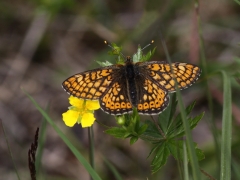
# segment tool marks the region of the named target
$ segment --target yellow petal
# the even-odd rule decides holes
[[[99,101],[93,101],[87,100],[86,103],[86,109],[91,110],[96,110],[100,108],[100,106]]]
[[[66,126],[73,127],[74,125],[77,121],[79,116],[79,112],[71,110],[68,110],[68,111],[62,114],[63,118],[64,123],[65,121]]]
[[[73,106],[77,107],[82,108],[84,101],[83,99],[80,99],[73,96],[70,96],[69,99],[69,103]]]
[[[95,118],[93,114],[91,113],[84,113],[82,117],[81,123],[83,128],[92,126],[95,120]]]

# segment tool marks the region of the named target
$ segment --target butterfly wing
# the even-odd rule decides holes
[[[127,94],[127,90],[126,81],[124,81],[124,79],[119,78],[117,82],[116,80],[113,84],[100,99],[100,105],[103,111],[109,114],[116,115],[120,115],[132,112],[132,106],[129,99]]]
[[[172,63],[171,65],[173,70],[173,74],[171,71],[170,64],[169,64],[165,62],[152,61],[152,62],[143,63],[139,65],[144,71],[148,78],[155,82],[157,84],[158,84],[169,92],[173,92],[176,90],[175,85],[174,76],[175,78],[178,83],[179,90],[187,88],[197,81],[197,80],[200,76],[201,72],[200,68],[194,65],[186,63]]]
[[[169,97],[167,91],[163,89],[156,84],[152,81],[150,79],[144,78],[145,79],[143,84],[139,84],[139,83],[136,84],[138,89],[139,89],[138,94],[138,101],[137,108],[139,113],[148,115],[146,114],[152,115],[161,113],[168,105],[169,103]]]
[[[109,88],[118,74],[120,70],[120,65],[118,66],[112,65],[114,66],[109,66],[102,68],[100,68],[83,72],[72,76],[67,79],[62,83],[62,87],[64,88],[66,92],[78,98],[93,100],[98,100]]]

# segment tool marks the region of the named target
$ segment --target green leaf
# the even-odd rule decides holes
[[[153,166],[152,168],[152,172],[154,173],[158,171],[163,165],[165,165],[170,154],[170,152],[166,144],[167,143],[161,143],[161,147],[160,145],[159,147],[156,151],[156,154],[152,161],[151,166]]]
[[[156,139],[155,142],[164,139],[163,137],[159,132],[156,126],[152,121],[148,120],[146,120],[145,123],[148,127],[147,128],[145,132],[142,134],[145,136],[152,137]]]
[[[142,62],[149,61],[151,59],[155,52],[156,48],[156,46],[151,52],[151,50],[145,55],[143,55],[140,61]]]
[[[176,110],[177,103],[176,98],[176,94],[172,94],[174,95],[171,98],[170,97],[171,101],[169,105],[166,110],[159,114],[158,118],[158,122],[160,126],[160,127],[164,133],[165,134],[167,134],[168,129],[171,124],[173,121],[172,117],[173,117]]]
[[[133,61],[134,63],[139,62],[141,61],[142,57],[142,50],[140,46],[138,46],[137,53],[136,52],[133,56]]]
[[[97,61],[96,61],[100,66],[104,67],[114,65],[108,61],[103,62]]]
[[[138,137],[134,136],[133,135],[130,139],[130,143],[131,145],[135,143],[138,139]]]
[[[202,113],[193,118],[190,119],[190,128],[193,129],[194,129],[200,120],[201,120],[205,113],[203,111]]]
[[[186,116],[188,116],[190,114],[196,103],[196,101],[194,101],[188,106],[187,106],[186,110],[185,108]],[[177,123],[180,123],[178,122],[182,123],[181,113],[179,113],[175,119],[174,121]]]
[[[182,120],[180,112],[176,117],[174,121],[169,128],[168,134],[166,135],[171,138],[183,135],[183,133],[185,132],[184,129]],[[189,118],[187,120],[189,121],[190,125],[190,127],[191,129],[197,125],[198,121],[202,118],[203,114],[203,113],[199,115],[193,119]],[[190,114],[196,102],[195,100],[194,102],[189,105],[185,110],[187,117]]]
[[[111,55],[119,55],[121,53],[122,49],[122,47],[118,47],[115,43],[111,43],[112,49],[113,47],[112,51],[109,51],[108,54]]]
[[[166,110],[159,114],[158,119],[158,123],[160,127],[164,133],[165,134],[166,134],[168,127],[170,121],[171,121],[170,117],[171,109],[172,104],[170,103]]]
[[[104,132],[117,138],[120,138],[124,139],[130,135],[130,133],[128,133],[125,129],[117,127],[113,127],[113,128],[108,129],[104,131]]]
[[[149,158],[152,154],[154,152],[163,144],[161,143],[156,143],[158,144],[154,146],[151,150],[147,158]]]
[[[168,147],[171,153],[176,160],[183,160],[183,141],[181,140],[176,140],[172,139],[168,141]]]
[[[143,124],[143,125],[139,127],[138,132],[137,130],[138,135],[141,135],[142,134],[147,130],[148,126],[147,124]]]
[[[197,147],[197,143],[193,143],[195,144],[195,149],[198,160],[199,161],[203,160],[204,158],[205,160],[205,156],[202,150],[198,148]]]
[[[182,140],[176,140],[170,139],[172,140],[168,141],[168,146],[171,153],[176,160],[183,160],[184,155],[183,157],[184,152],[183,147],[184,141]],[[197,143],[194,142],[194,146],[197,157],[197,160],[200,161],[204,159],[205,157],[202,150],[198,148],[197,147]],[[188,161],[189,159],[189,154],[188,156]]]
[[[175,137],[180,137],[184,135],[185,133],[184,127],[182,126],[182,122],[181,125],[177,125],[177,128],[173,131],[170,133],[169,132],[169,137],[173,138],[173,137],[177,138]],[[204,116],[204,112],[200,113],[202,114],[195,116],[197,117],[192,118],[188,118],[189,123],[190,125],[190,129],[194,129],[198,123],[202,118]]]
[[[185,110],[187,116],[190,114],[196,103],[196,100],[194,101],[188,106],[187,107]]]
[[[110,44],[112,45],[107,45],[109,46],[113,49],[112,50],[108,52],[108,54],[113,56],[117,56],[117,61],[116,59],[117,64],[123,64],[125,61],[125,59],[121,51],[122,51],[122,47],[117,46],[115,43]],[[108,65],[108,64],[109,63],[105,64]]]

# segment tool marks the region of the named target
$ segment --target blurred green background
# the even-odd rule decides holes
[[[62,119],[62,113],[66,111],[69,105],[67,93],[61,88],[61,83],[71,75],[100,66],[94,60],[115,62],[115,57],[107,55],[109,48],[104,43],[104,39],[123,47],[123,55],[133,55],[136,51],[139,44],[143,47],[153,39],[155,43],[144,52],[157,46],[156,52],[152,60],[159,61],[167,60],[161,45],[160,32],[165,39],[172,61],[192,63],[201,66],[201,61],[199,57],[199,31],[196,11],[194,5],[195,1],[179,1],[135,0],[131,1],[123,0],[81,0],[77,1],[69,0],[10,0],[0,2],[0,117],[3,123],[16,167],[22,179],[30,179],[28,167],[27,152],[33,139],[37,127],[41,126],[43,120],[40,114],[22,91],[21,87],[31,94],[43,108],[49,107],[48,112],[55,122],[81,152],[88,158],[88,141],[87,130],[78,125],[73,128],[66,127]],[[236,63],[240,56],[240,5],[236,2],[230,0],[212,1],[202,0],[199,7],[207,64],[207,70],[198,82],[182,92],[185,105],[189,104],[196,99],[197,103],[194,109],[196,114],[205,111],[205,116],[193,132],[193,139],[205,153],[206,158],[200,162],[200,167],[214,177],[219,178],[218,159],[209,122],[210,115],[204,82],[209,81],[214,104],[214,118],[216,127],[221,131],[222,101],[222,81],[216,76],[210,76],[213,71],[221,69],[231,74],[240,71],[239,67]],[[102,131],[106,130],[97,123],[94,125],[95,141],[95,158],[96,170],[102,178],[107,180],[114,179],[113,173],[102,159],[106,158],[113,164],[124,180],[154,179],[179,180],[177,162],[171,157],[165,166],[157,173],[152,176],[150,166],[151,158],[146,159],[152,146],[141,140],[131,146],[128,140],[121,140],[111,137]],[[41,172],[42,179],[89,180],[89,175],[52,128],[48,127],[46,133]],[[240,105],[239,84],[232,78],[233,108],[233,161],[236,167],[240,167],[240,153],[239,149],[240,137]],[[0,180],[12,180],[17,179],[4,136],[2,126],[0,132]],[[117,124],[113,117],[99,110],[94,114],[99,121],[111,127]],[[237,177],[233,171],[233,179]]]

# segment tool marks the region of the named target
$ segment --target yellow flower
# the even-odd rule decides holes
[[[83,128],[92,126],[95,120],[94,114],[93,114],[95,109],[96,110],[100,108],[99,102],[97,101],[86,100],[75,98],[77,97],[70,96],[69,99],[69,103],[73,106],[70,106],[68,111],[62,114],[63,118],[63,120],[67,126],[71,127],[74,126],[75,123],[81,124]]]

